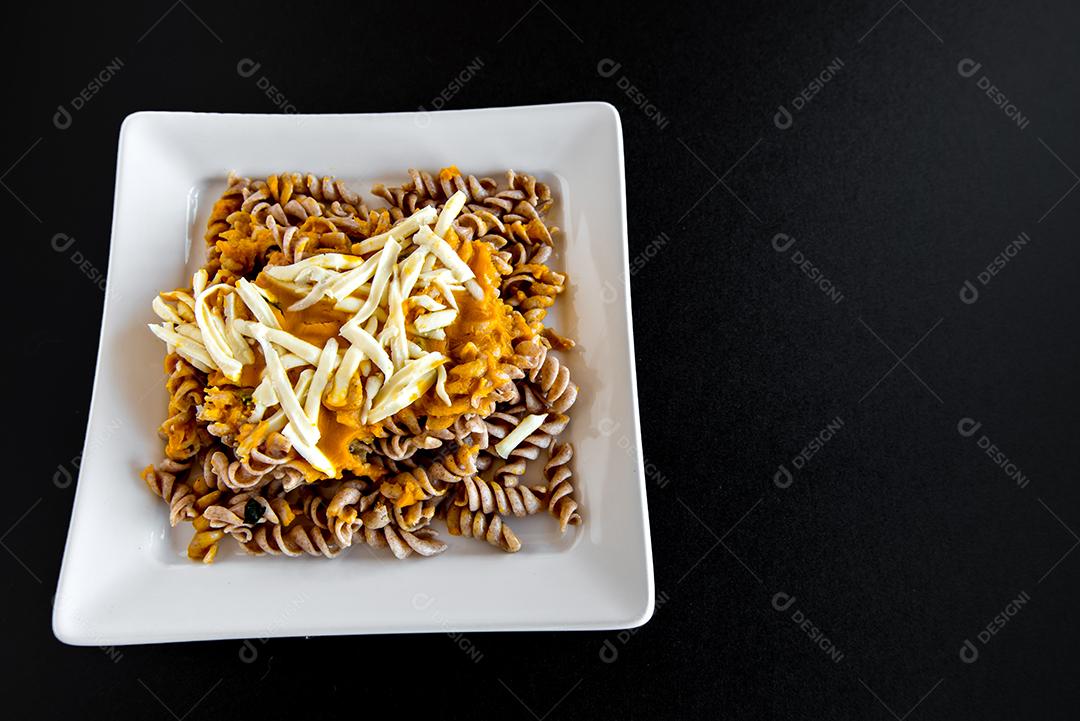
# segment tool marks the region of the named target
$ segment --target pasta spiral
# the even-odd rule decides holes
[[[315,527],[294,526],[285,532],[281,525],[263,525],[246,534],[234,531],[230,533],[250,555],[270,554],[297,557],[305,554],[330,558],[337,556],[343,550],[334,541],[328,531]]]
[[[509,553],[515,553],[521,549],[521,543],[509,526],[498,513],[486,514],[482,512],[474,512],[463,506],[452,505],[447,514],[447,524],[451,535],[457,535],[485,540],[489,543]]]
[[[466,507],[472,512],[480,511],[487,513],[496,512],[504,516],[512,514],[521,517],[534,514],[543,508],[544,488],[538,487],[534,489],[524,485],[506,487],[494,481],[487,481],[474,476],[464,478],[454,503]],[[539,498],[535,492],[540,492]]]
[[[560,531],[564,533],[569,525],[581,523],[581,518],[577,511],[579,505],[574,498],[574,489],[570,481],[573,474],[569,467],[573,454],[573,447],[567,443],[557,443],[552,448],[550,458],[543,468],[544,476],[547,480],[548,511],[559,520]]]
[[[182,482],[177,482],[177,475],[188,470],[190,464],[178,462],[167,458],[155,466],[148,466],[142,471],[142,476],[150,490],[162,498],[170,505],[170,525],[175,527],[180,520],[185,520],[193,517],[196,497],[190,486]]]

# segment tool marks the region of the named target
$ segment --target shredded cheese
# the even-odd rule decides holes
[[[306,443],[310,445],[317,443],[320,434],[317,426],[311,423],[307,417],[294,390],[289,382],[279,356],[265,336],[261,334],[255,337],[261,345],[266,362],[266,369],[281,407],[298,436]],[[309,368],[302,373],[311,373]]]
[[[291,423],[282,430],[282,434],[290,440],[294,449],[317,470],[329,477],[334,477],[337,472],[331,461],[325,455],[315,444],[307,441],[296,430]]]
[[[202,290],[195,299],[195,317],[207,351],[218,369],[228,378],[233,381],[238,381],[242,370],[242,364],[232,356],[232,352],[225,337],[223,320],[217,315],[213,313],[207,302],[207,298],[216,291],[231,287],[224,284],[215,284]]]
[[[466,203],[467,197],[464,192],[459,190],[448,198],[439,216],[435,225],[434,232],[437,236],[444,237],[454,221]]]
[[[258,322],[268,327],[280,330],[280,326],[268,303],[258,287],[245,279],[241,278],[237,282],[235,287],[239,295]]]
[[[379,258],[371,284],[371,288],[367,300],[350,320],[346,322],[345,326],[356,326],[368,319],[378,306],[389,282],[400,250],[400,245],[394,238],[390,238],[376,257]]]
[[[327,289],[327,294],[331,297],[343,301],[354,292],[369,281],[375,273],[381,258],[381,255],[374,255],[355,268],[344,274],[340,275],[334,283]]]
[[[482,291],[475,279],[475,275],[472,270],[450,245],[447,241],[437,235],[424,225],[417,233],[414,239],[418,244],[429,249],[451,272],[456,280],[464,284],[466,288],[474,298],[480,299],[483,295]]]
[[[366,357],[373,361],[382,372],[386,379],[393,375],[394,369],[393,363],[379,342],[369,333],[362,328],[343,326],[340,332],[349,342],[360,349]]]
[[[408,362],[384,384],[373,401],[371,410],[368,416],[368,421],[374,423],[398,412],[419,398],[436,381],[436,368],[449,360],[442,353],[433,352]]]
[[[418,210],[389,230],[385,232],[364,240],[353,250],[359,254],[365,254],[383,248],[391,238],[398,239],[404,238],[418,231],[422,226],[426,226],[435,221],[437,214],[436,209],[432,206],[427,206]]]
[[[331,337],[326,343],[322,351],[305,401],[304,412],[309,422],[317,428],[320,410],[322,406],[323,393],[332,371],[338,360],[337,351],[338,343]]]
[[[152,308],[157,315],[164,321],[179,324],[184,323],[183,319],[159,296],[155,297],[152,303]]]
[[[452,402],[446,390],[445,386],[447,378],[447,373],[445,365],[440,365],[437,370],[436,385],[436,394],[445,405],[450,406]]]
[[[294,280],[306,269],[315,267],[339,271],[354,268],[362,264],[363,259],[357,256],[337,253],[320,253],[288,265],[274,266],[268,266],[263,271],[275,279],[289,281]]]
[[[312,365],[318,365],[321,349],[314,345],[294,336],[286,331],[274,329],[249,321],[238,320],[237,326],[241,333],[260,341],[267,340],[290,351]]]
[[[548,414],[532,414],[524,417],[513,431],[505,436],[495,447],[496,453],[503,459],[508,458],[510,453],[544,423]]]
[[[351,378],[355,375],[364,357],[363,351],[356,345],[350,345],[339,364],[334,378],[332,387],[328,397],[331,405],[340,406],[345,404]]]
[[[214,362],[206,352],[205,348],[190,339],[163,325],[148,324],[149,329],[160,339],[166,342],[178,354],[201,371],[208,373],[213,370]]]
[[[438,311],[424,314],[417,317],[414,322],[414,326],[418,333],[429,333],[437,329],[443,328],[452,324],[458,314],[457,310],[450,309]]]

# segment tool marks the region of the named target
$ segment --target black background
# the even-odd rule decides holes
[[[161,2],[130,6],[21,4],[10,19],[1,206],[8,224],[9,388],[8,481],[1,515],[6,705],[28,704],[24,717],[193,718],[386,713],[508,719],[718,717],[903,719],[1078,717],[1076,606],[1080,580],[1080,492],[1076,487],[1077,225],[1080,220],[1080,7],[1069,1],[948,4],[928,0],[707,6],[570,3],[456,5]],[[103,295],[71,259],[76,251],[98,270],[107,266],[117,137],[122,118],[136,110],[281,111],[236,64],[249,57],[300,113],[404,111],[429,106],[475,56],[484,67],[445,104],[448,109],[604,99],[620,109],[625,137],[631,254],[641,253],[663,232],[669,240],[632,278],[638,370],[657,588],[666,599],[651,622],[635,633],[469,634],[483,658],[475,663],[446,635],[255,640],[256,661],[244,664],[239,641],[101,649],[64,647],[51,636],[50,613],[74,489],[63,476],[76,466],[85,428]],[[1032,239],[968,305],[957,293],[1023,231]],[[772,476],[837,416],[844,426],[782,489]],[[844,65],[782,131],[772,118],[837,57]],[[59,130],[53,116],[117,56],[124,66]],[[1031,481],[1022,489],[977,446],[985,434]],[[844,294],[836,304],[791,261],[798,250]],[[1021,130],[976,84],[985,75],[1030,122]],[[986,645],[976,635],[1023,592],[1031,599]],[[798,609],[844,653],[836,663],[791,619]],[[957,654],[967,638],[980,649],[978,662],[966,665]],[[63,254],[49,247],[57,232],[77,239]],[[962,417],[983,423],[972,438],[956,430]],[[983,63],[971,79],[956,69],[965,57]],[[797,598],[785,613],[770,603],[778,592]],[[784,254],[771,244],[777,232],[796,238]],[[624,92],[631,83],[666,122]],[[597,71],[605,58],[622,64],[610,78]],[[23,295],[12,277],[35,279]],[[211,597],[191,613],[215,612]]]

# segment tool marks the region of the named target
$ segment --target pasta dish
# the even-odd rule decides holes
[[[254,181],[231,174],[225,192],[212,208],[206,234],[207,261],[186,287],[159,293],[151,305],[159,321],[148,327],[164,344],[168,416],[160,428],[165,460],[142,471],[147,486],[168,504],[171,525],[188,520],[195,528],[186,554],[194,560],[212,563],[227,536],[251,554],[334,556],[356,543],[388,549],[398,558],[436,555],[447,548],[433,527],[444,522],[449,534],[481,539],[502,550],[516,553],[522,545],[505,519],[547,511],[563,533],[581,520],[571,472],[572,446],[559,440],[579,391],[557,354],[575,344],[545,324],[546,315],[567,285],[566,275],[549,267],[559,230],[544,221],[553,199],[548,185],[509,170],[504,185],[447,167],[434,174],[410,170],[408,183],[371,189],[383,207],[370,208],[339,179],[289,173]],[[537,460],[540,481],[526,481],[526,469]]]

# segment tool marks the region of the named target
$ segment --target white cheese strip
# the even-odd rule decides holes
[[[433,232],[440,237],[445,236],[454,221],[466,203],[467,197],[464,192],[459,190],[449,197],[439,215]]]
[[[389,349],[392,341],[396,334],[396,329],[394,326],[387,324],[376,338],[377,342],[382,346]]]
[[[304,412],[310,423],[317,428],[322,401],[322,396],[334,367],[338,361],[337,350],[338,345],[335,339],[329,338],[323,349],[304,404]]]
[[[268,407],[278,404],[278,400],[269,375],[265,375],[253,392],[252,397],[256,404]]]
[[[430,283],[438,279],[440,279],[448,283],[455,283],[457,282],[452,271],[444,267],[432,269],[422,271],[420,277],[421,283]],[[429,258],[435,257],[428,255]]]
[[[427,333],[417,334],[421,337],[432,340],[441,341],[446,340],[446,335],[444,329],[441,328]]]
[[[266,420],[267,432],[261,435],[260,439],[273,432],[281,432],[289,421],[283,410],[279,409],[276,413]],[[300,374],[294,390],[298,398],[304,398],[313,373],[309,370]],[[244,456],[249,454],[254,444],[250,440],[246,440],[237,447],[237,453]],[[249,418],[249,422],[259,422],[266,409],[262,409],[257,417]],[[276,405],[276,396],[274,403],[269,405]]]
[[[407,346],[407,351],[410,359],[418,358],[424,355],[426,352],[423,348],[413,341],[408,341]]]
[[[317,283],[329,279],[335,279],[339,278],[341,274],[335,271],[312,265],[304,268],[299,272],[293,280],[294,283],[303,284],[308,284]]]
[[[314,305],[326,296],[332,284],[336,282],[340,277],[338,274],[332,274],[317,281],[305,297],[297,301],[287,308],[292,312],[298,312]]]
[[[208,281],[208,275],[206,269],[200,269],[194,274],[192,283],[193,287],[193,293],[196,297],[203,292]]]
[[[255,337],[260,343],[266,362],[266,368],[278,400],[290,423],[300,438],[307,444],[313,445],[318,442],[319,434],[318,427],[311,423],[305,414],[297,396],[289,381],[278,354],[264,334]],[[303,372],[309,373],[310,369]]]
[[[244,279],[239,279],[235,286],[238,293],[256,320],[267,327],[280,330],[280,326],[269,304],[260,291],[260,287]]]
[[[286,370],[290,370],[294,368],[310,364],[306,360],[292,353],[287,353],[280,356],[282,363]]]
[[[330,285],[327,294],[336,299],[343,300],[369,281],[375,274],[381,258],[379,253],[366,260],[357,267],[339,276],[335,282]]]
[[[382,384],[382,378],[376,375],[372,375],[367,377],[365,384],[364,391],[365,395],[361,412],[361,423],[366,425],[368,422],[368,417],[372,404],[374,398],[380,389]]]
[[[548,414],[532,414],[524,417],[514,430],[505,436],[495,447],[496,452],[501,458],[508,459],[509,453],[543,424]]]
[[[483,297],[482,291],[475,279],[475,275],[472,270],[450,245],[424,225],[416,234],[414,241],[420,245],[427,248],[452,272],[455,279],[463,284],[473,297],[479,299]]]
[[[391,329],[393,333],[390,346],[395,369],[399,369],[409,360],[408,341],[406,333],[404,309],[399,277],[396,272],[389,288],[389,308],[386,328]]]
[[[350,326],[358,326],[374,313],[382,299],[383,294],[391,278],[391,273],[397,262],[400,245],[394,238],[390,238],[384,247],[379,253],[379,258],[374,277],[371,282],[371,290],[367,299],[360,309],[345,325]]]
[[[282,434],[291,441],[293,449],[317,470],[329,477],[334,477],[337,472],[330,460],[317,447],[315,443],[310,443],[303,439],[291,423],[283,429]]]
[[[432,352],[407,363],[384,384],[373,401],[371,410],[368,416],[368,422],[375,423],[398,412],[418,399],[436,380],[436,368],[449,360],[439,352]]]
[[[239,380],[242,369],[241,363],[233,357],[232,352],[225,337],[223,320],[213,312],[207,301],[210,295],[219,290],[232,287],[222,284],[216,284],[202,290],[196,298],[195,309],[195,316],[206,348],[215,365],[228,379],[234,382]]]
[[[457,311],[452,309],[445,310],[424,314],[417,317],[414,322],[414,326],[418,333],[427,333],[437,329],[446,327],[452,324],[458,315]]]
[[[437,370],[436,383],[436,394],[444,404],[448,406],[451,405],[451,400],[446,390],[445,386],[447,378],[447,373],[445,365],[440,365]]]
[[[365,254],[383,248],[390,238],[401,239],[405,238],[416,232],[420,228],[435,222],[437,215],[436,209],[432,206],[427,206],[418,210],[389,230],[381,234],[368,238],[361,242],[356,250],[358,254]]]
[[[201,371],[207,373],[212,372],[214,363],[207,353],[204,347],[196,343],[190,339],[163,325],[148,324],[149,328],[157,337],[165,342],[178,354]]]
[[[311,365],[318,365],[321,349],[314,345],[294,336],[286,331],[274,329],[249,321],[237,320],[237,327],[242,334],[260,341],[267,340],[295,354]]]
[[[179,324],[185,321],[176,312],[173,308],[166,303],[160,296],[156,296],[152,302],[152,308],[157,315],[164,321]]]
[[[272,385],[267,378],[264,378],[252,393],[253,407],[251,414],[247,417],[247,421],[253,423],[257,423],[261,421],[267,409],[271,406],[277,404],[276,396],[273,392]]]
[[[401,265],[400,284],[401,282],[401,296],[403,299],[408,298],[412,293],[421,272],[423,263],[425,259],[429,254],[426,248],[418,247]]]
[[[336,371],[331,389],[328,395],[328,400],[331,405],[340,406],[345,404],[351,379],[356,373],[365,355],[357,345],[350,345],[340,362]]]
[[[202,340],[202,336],[196,324],[192,323],[185,323],[175,327],[176,332],[192,340],[205,350],[204,344]]]
[[[357,327],[343,326],[340,331],[341,335],[352,344],[360,349],[366,358],[371,359],[383,373],[385,378],[390,378],[394,373],[394,366],[391,360],[379,342],[369,332]]]
[[[254,362],[254,354],[251,348],[240,333],[236,325],[238,318],[238,304],[242,303],[236,293],[229,293],[224,300],[225,322],[225,335],[234,357],[245,366]]]
[[[279,410],[266,421],[268,428],[268,433],[275,432],[279,432],[284,428],[288,421],[283,411]],[[264,408],[257,417],[249,418],[249,422],[256,423],[262,422],[262,416],[265,412]],[[239,445],[237,449],[238,454],[243,454],[245,448]],[[249,454],[251,449],[246,449]]]
[[[335,309],[350,313],[354,313],[360,309],[366,297],[362,299],[354,296],[350,296],[339,301],[335,305]]]
[[[432,312],[444,310],[446,306],[428,295],[422,294],[408,298],[408,302],[418,306],[428,311]]]
[[[454,287],[440,279],[436,279],[431,282],[440,292],[449,305],[456,310],[458,309],[457,301],[454,295]]]
[[[289,281],[294,280],[305,269],[315,267],[338,271],[352,269],[362,264],[363,259],[356,256],[337,253],[319,253],[292,264],[276,266],[268,266],[262,271],[277,279]]]

